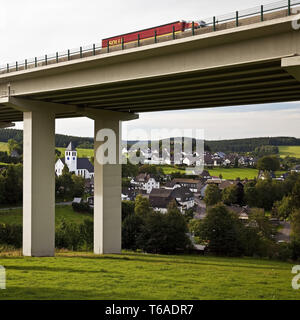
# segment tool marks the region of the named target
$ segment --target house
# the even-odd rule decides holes
[[[174,200],[171,196],[172,190],[170,189],[153,189],[149,195],[149,201],[152,208],[156,211],[158,211],[162,213],[167,213],[168,209],[168,206],[171,201]],[[181,206],[179,205],[181,204],[177,203],[178,208]]]
[[[290,171],[296,173],[300,173],[300,165],[297,165]]]
[[[195,193],[198,192],[198,189],[202,184],[201,180],[190,179],[180,178],[176,178],[166,184],[166,188],[170,189],[174,189],[180,187],[187,187],[189,188],[191,192]]]
[[[92,178],[85,179],[85,193],[88,194],[94,194],[94,177],[90,177]]]
[[[274,172],[273,171],[269,172],[267,171],[263,171],[261,170],[258,175],[258,180],[265,180],[272,179],[276,179],[276,176]]]
[[[71,141],[65,151],[65,157],[63,158],[58,159],[56,163],[55,164],[55,172],[57,176],[63,175],[62,174],[63,170],[66,164],[70,172],[74,172],[76,176],[81,176],[86,179],[91,179],[94,175],[94,167],[91,163],[88,158],[78,158],[77,156],[77,152],[72,142]]]
[[[200,177],[201,178],[206,180],[211,178],[211,177],[208,171],[207,170],[203,170],[201,174],[199,175]]]
[[[131,184],[134,186],[138,189],[144,190],[149,194],[153,188],[160,188],[160,182],[156,180],[154,176],[150,174],[145,173],[141,173],[133,179],[131,180]]]
[[[175,200],[180,211],[183,212],[194,207],[194,196],[192,192],[186,187],[181,187],[173,189],[153,189],[149,195],[149,201],[151,206],[154,210],[159,211],[166,214],[168,206],[170,202]]]
[[[16,150],[12,150],[11,155],[9,155],[13,158],[20,158],[20,155],[18,151]]]

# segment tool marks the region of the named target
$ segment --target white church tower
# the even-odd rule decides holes
[[[72,142],[71,141],[65,151],[65,163],[68,167],[70,172],[76,172],[77,168],[77,152],[75,148],[74,147]]]

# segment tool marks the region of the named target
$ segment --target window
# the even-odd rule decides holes
[[[70,160],[69,156],[68,158],[67,156],[67,160]]]
[[[75,160],[75,157],[73,157],[73,160]]]

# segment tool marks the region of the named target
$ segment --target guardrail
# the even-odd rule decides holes
[[[51,64],[78,59],[89,56],[96,55],[103,53],[110,53],[110,47],[102,48],[101,44],[92,44],[92,45],[64,51],[49,55],[47,54],[41,57],[37,57],[3,65],[0,66],[0,74],[2,74],[44,66]],[[205,22],[205,27],[212,27],[212,31],[217,31],[218,25],[235,21],[234,27],[238,27],[243,19],[260,16],[260,21],[264,21],[265,15],[269,13],[284,10],[286,10],[286,15],[292,15],[292,8],[300,4],[300,0],[283,0],[259,6],[244,10],[234,12],[229,14],[211,17],[212,18],[203,19]],[[192,23],[192,35],[195,35],[194,23]],[[122,50],[126,49],[122,40],[121,48]],[[138,35],[137,40],[138,47],[140,44],[140,39]],[[157,38],[155,33],[154,39],[154,43],[157,43]],[[172,39],[176,38],[174,30]]]

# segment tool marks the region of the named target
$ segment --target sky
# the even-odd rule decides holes
[[[0,36],[1,40],[0,57],[0,65],[30,58],[100,42],[104,38],[178,20],[197,20],[250,8],[272,2],[263,0],[217,0],[211,1],[189,0],[180,1],[170,0],[111,0],[107,1],[97,0],[53,0],[49,1],[33,0],[1,0],[0,13]],[[184,129],[188,128],[199,129],[204,129],[205,139],[210,140],[268,136],[294,136],[300,138],[300,102],[286,103],[190,110],[148,113],[141,114],[140,119],[126,123],[127,130],[140,128],[155,129]],[[56,120],[56,133],[80,136],[93,136],[93,121],[86,118]],[[15,128],[22,128],[22,123],[17,123]]]

